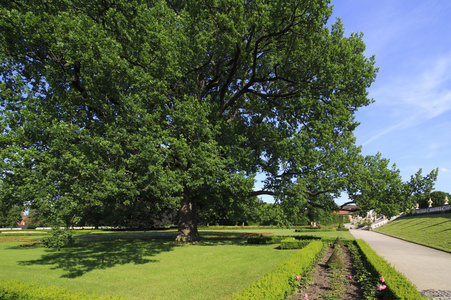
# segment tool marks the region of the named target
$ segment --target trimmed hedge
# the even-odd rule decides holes
[[[312,242],[313,241],[309,239],[307,240],[297,240],[290,238],[281,241],[280,246],[281,249],[301,249],[308,245],[308,244]]]
[[[247,243],[250,244],[279,244],[284,240],[289,239],[304,240],[325,240],[329,241],[331,239],[327,238],[314,236],[305,235],[307,236],[252,236],[247,239]]]
[[[372,276],[379,276],[384,278],[387,288],[381,292],[380,298],[385,299],[428,299],[428,298],[420,294],[414,285],[404,276],[391,266],[388,262],[378,255],[377,255],[375,251],[371,249],[367,243],[362,240],[356,240],[356,244],[360,249],[363,258],[371,265],[373,269],[368,271],[374,274]]]
[[[46,232],[42,232],[36,231],[37,232],[29,233],[8,233],[0,232],[0,236],[2,237],[19,236],[42,236],[47,234]]]
[[[252,236],[247,239],[247,243],[250,244],[279,244],[282,240],[288,238],[285,236]]]
[[[326,232],[343,231],[349,231],[349,228],[338,228],[322,229],[318,228],[318,229],[313,228],[311,229],[296,229],[295,232]]]
[[[69,290],[55,287],[48,287],[35,284],[6,280],[0,280],[0,299],[17,300],[88,300],[111,299],[115,299],[117,300],[126,299],[119,296],[113,297],[100,297],[94,294],[90,295],[68,291]]]
[[[275,270],[257,280],[253,284],[243,291],[233,295],[232,300],[245,300],[278,299],[283,299],[293,291],[297,284],[296,276],[302,276],[312,268],[312,264],[314,263],[317,256],[323,248],[323,243],[320,241],[312,241],[305,247],[298,251],[284,262],[278,266]]]

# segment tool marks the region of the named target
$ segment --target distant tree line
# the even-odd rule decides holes
[[[297,210],[287,210],[279,203],[267,203],[255,197],[252,201],[248,201],[245,206],[242,201],[233,211],[227,207],[211,207],[199,212],[199,224],[202,226],[212,226],[216,225],[233,226],[238,225],[283,226],[291,226],[306,225],[314,222],[318,222],[323,225],[336,224],[344,223],[349,221],[349,217],[341,216],[332,211],[326,210],[316,207],[304,207]],[[140,211],[135,210],[130,212],[120,211],[112,212],[108,215],[100,214],[95,214],[90,210],[73,226],[92,226],[96,227],[107,226],[115,226],[140,229],[159,228],[177,223],[177,211],[173,210],[161,215],[152,214],[151,210],[143,209]],[[36,209],[32,209],[27,212],[26,218],[28,228],[44,227],[48,227],[53,225],[52,219],[46,213]],[[17,227],[19,222],[25,216],[19,207],[14,207],[7,213],[0,213],[0,227],[12,228]],[[124,215],[128,217],[120,217]]]

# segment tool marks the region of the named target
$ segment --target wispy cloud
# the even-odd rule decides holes
[[[445,172],[451,172],[451,170],[445,168],[441,168],[440,171]]]
[[[387,134],[396,130],[400,130],[416,126],[429,120],[439,116],[451,110],[451,71],[451,54],[450,56],[438,58],[415,68],[420,71],[413,70],[409,73],[396,74],[385,84],[375,91],[372,96],[383,106],[387,106],[391,114],[391,118],[392,122],[387,126],[364,142],[364,146]]]

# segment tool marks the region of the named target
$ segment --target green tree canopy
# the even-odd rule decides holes
[[[339,19],[331,26],[327,25],[333,10],[328,1],[242,1],[234,0],[190,1],[150,0],[146,1],[64,0],[42,1],[17,0],[2,2],[0,14],[0,58],[2,195],[15,202],[29,205],[66,224],[78,223],[87,215],[90,219],[112,217],[118,224],[125,223],[144,210],[151,218],[179,209],[179,241],[197,240],[197,215],[220,206],[231,207],[258,195],[269,194],[288,207],[298,209],[305,204],[334,208],[333,198],[346,188],[354,171],[349,168],[361,157],[352,132],[358,125],[353,116],[358,108],[371,104],[366,91],[375,78],[374,58],[363,55],[365,48],[361,34],[344,35],[344,29]],[[266,175],[263,190],[253,191],[254,177],[258,172]]]

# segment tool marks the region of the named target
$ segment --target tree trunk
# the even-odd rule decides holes
[[[182,243],[188,243],[198,241],[200,238],[197,227],[197,213],[195,204],[190,193],[189,189],[185,187],[185,190],[181,202],[181,206],[179,211],[179,215],[178,234],[175,242]]]

